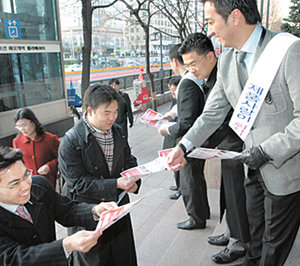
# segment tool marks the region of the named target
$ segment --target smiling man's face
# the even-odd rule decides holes
[[[30,200],[30,192],[32,183],[31,174],[30,170],[27,169],[21,159],[7,168],[0,170],[0,202],[7,204],[16,205],[22,205],[26,203]]]

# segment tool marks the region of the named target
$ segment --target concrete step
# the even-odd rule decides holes
[[[203,230],[181,230],[177,229],[176,224],[179,222],[184,221],[187,217],[183,203],[182,198],[175,201],[168,200],[168,194],[170,194],[166,189],[162,189],[156,198],[165,198],[159,208],[163,214],[159,213],[157,217],[155,217],[155,211],[143,225],[143,229],[134,227],[135,235],[140,237],[136,240],[136,246],[138,257],[138,262],[140,266],[161,265],[198,265],[207,244],[206,238],[212,234],[218,221],[218,216],[219,208],[218,203],[219,191],[214,189],[209,189],[208,192],[211,209],[211,218],[207,223],[207,228]],[[133,211],[132,215],[133,225],[135,225],[136,216],[141,216]],[[144,229],[146,229],[142,238],[140,238],[141,234]],[[170,205],[169,209],[165,208]],[[139,210],[142,209],[140,205]]]

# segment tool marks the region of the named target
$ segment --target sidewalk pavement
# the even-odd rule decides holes
[[[133,210],[131,214],[139,266],[151,266],[155,265],[162,266],[204,266],[217,265],[211,259],[212,255],[220,251],[224,248],[212,246],[207,243],[207,237],[213,234],[217,234],[221,233],[225,230],[225,226],[219,223],[219,193],[220,171],[220,161],[216,160],[207,162],[205,171],[206,175],[208,190],[208,194],[211,210],[211,218],[207,223],[207,228],[203,230],[195,230],[189,231],[177,229],[176,224],[179,222],[184,221],[187,217],[181,196],[178,200],[171,200],[167,197],[172,193],[169,189],[169,185],[174,185],[173,173],[166,171],[160,172],[143,178],[139,195],[130,195],[132,202],[153,189],[161,188],[149,197],[142,200],[140,204]],[[140,123],[138,118],[133,127],[129,131],[129,142],[132,149],[132,153],[137,157],[139,165],[153,160],[157,157],[157,153],[162,147],[163,138],[158,134],[156,129]],[[300,265],[300,233],[299,233],[292,251],[285,265],[293,266]],[[66,237],[66,229],[58,225],[57,228],[58,238]],[[158,107],[158,112],[165,113],[169,108],[171,103],[167,103]],[[242,258],[232,263],[226,265],[231,265],[242,262]]]

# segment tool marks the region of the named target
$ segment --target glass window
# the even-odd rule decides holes
[[[27,40],[58,40],[58,33],[56,11],[56,0],[0,0],[0,10],[1,14],[0,23],[0,39],[9,39],[11,38]],[[11,30],[14,25],[10,23],[16,23],[16,31],[18,32],[17,36],[12,37],[9,32],[9,27]]]
[[[0,111],[4,111],[39,104],[64,98],[64,91],[61,66],[60,53],[26,53],[22,54],[0,54],[0,104]]]

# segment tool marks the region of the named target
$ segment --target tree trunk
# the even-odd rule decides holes
[[[150,83],[150,87],[152,103],[152,109],[155,111],[157,111],[156,94],[155,86],[154,85],[153,74],[151,73],[150,60],[150,53],[149,49],[150,45],[149,44],[150,42],[149,27],[145,26],[147,27],[144,27],[145,37],[145,47],[146,65],[146,72],[147,76],[149,79]]]
[[[81,80],[81,88],[82,98],[84,95],[85,90],[89,87],[90,83],[90,62],[92,36],[92,15],[91,0],[81,0],[82,2],[82,11],[83,29],[83,33],[84,47],[82,47],[82,64],[83,64]]]

